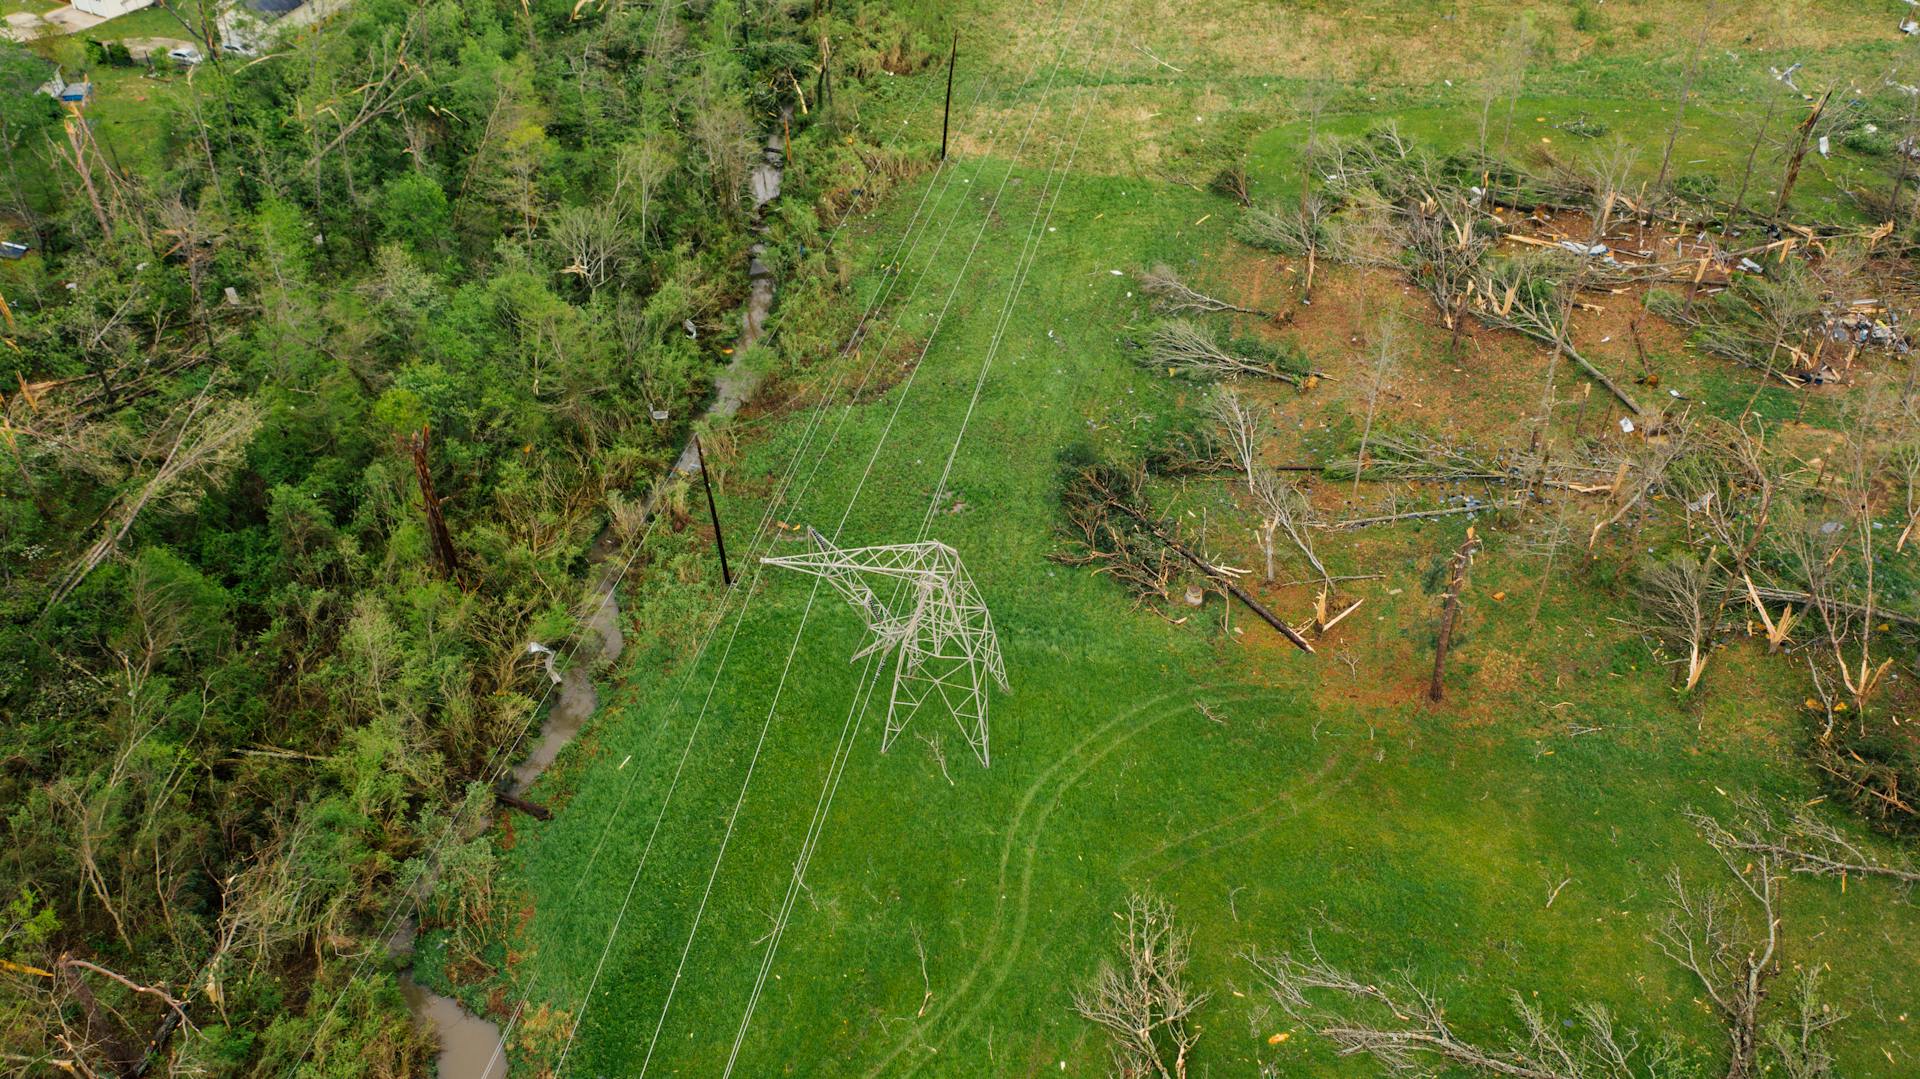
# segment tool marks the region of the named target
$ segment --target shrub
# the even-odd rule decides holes
[[[1711,174],[1685,174],[1675,178],[1673,185],[1674,192],[1681,197],[1690,201],[1703,202],[1710,200],[1717,194],[1720,186],[1719,178]]]
[[[1840,142],[1843,147],[1853,152],[1870,157],[1886,157],[1894,153],[1895,143],[1891,135],[1883,131],[1861,127],[1850,130],[1841,136]]]
[[[1582,138],[1598,138],[1607,134],[1611,127],[1605,122],[1582,115],[1562,123],[1560,127],[1565,133]]]
[[[1249,208],[1234,225],[1233,232],[1240,241],[1256,248],[1294,256],[1304,255],[1309,248],[1324,251],[1332,239],[1329,223],[1330,210],[1324,199],[1310,195],[1304,204],[1273,204]]]

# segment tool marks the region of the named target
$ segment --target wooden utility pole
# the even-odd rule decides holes
[[[717,507],[711,486],[703,449],[697,435],[693,439],[696,457],[713,527],[716,546],[725,586],[731,589],[732,581],[729,565],[725,549],[721,524],[717,514]]]
[[[423,425],[419,432],[401,437],[401,446],[411,457],[422,497],[426,522],[436,563],[443,578],[453,580],[459,573],[458,557],[442,514],[443,500],[436,495],[432,478],[429,458],[430,440],[430,425]]]
[[[940,160],[946,160],[948,149],[948,136],[954,73],[957,60],[958,33],[956,28],[953,33],[946,87],[945,104],[943,111],[942,144]]]
[[[545,821],[552,819],[553,813],[549,808],[516,795],[511,789],[511,780],[504,777],[496,786],[494,791],[496,803],[504,807],[517,810],[537,820]]]
[[[1457,622],[1468,571],[1480,545],[1473,528],[1469,525],[1465,542],[1456,552],[1451,562],[1447,590],[1444,596],[1441,620],[1436,646],[1435,663],[1428,694],[1430,701],[1439,702],[1444,699],[1443,676],[1453,633]]]

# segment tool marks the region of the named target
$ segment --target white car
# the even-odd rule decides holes
[[[192,46],[180,46],[168,50],[167,55],[173,62],[189,65],[199,64],[203,58],[199,50]]]
[[[250,41],[236,39],[223,41],[221,45],[222,50],[237,56],[251,59],[260,56],[259,47]]]

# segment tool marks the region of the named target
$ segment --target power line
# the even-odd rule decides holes
[[[770,725],[818,592],[819,584],[817,579],[804,608],[766,716],[763,720],[748,769],[728,820],[691,927],[650,1040],[641,1075],[646,1074],[689,956],[746,796]],[[911,370],[892,411],[833,534],[836,539],[853,511],[921,367],[917,362]],[[949,310],[996,209],[1005,188],[1004,179],[983,219],[981,227],[958,273],[928,337],[929,346]],[[1056,57],[1046,85],[1050,90],[1065,54],[1064,45]],[[1032,131],[1031,119],[1013,156],[1018,157]],[[923,346],[921,358],[927,353]]]
[[[296,1069],[310,1057],[350,987],[360,979],[370,958],[390,939],[403,909],[409,919],[417,914],[421,898],[419,891],[410,889],[390,911],[376,939],[380,944],[362,954],[349,977],[314,1027],[314,1033],[299,1056],[292,1061],[290,1070]],[[553,691],[555,683],[549,682],[511,743],[494,750],[481,774],[491,777],[489,787],[499,782]],[[583,625],[598,617],[617,592],[659,520],[658,513],[651,516],[639,540],[632,544],[629,555],[618,573],[601,592],[600,599],[590,616],[582,620]],[[440,834],[428,848],[430,859],[437,861],[454,834],[458,822],[457,815],[451,815]],[[649,49],[657,50],[667,11],[686,4],[661,3]],[[566,654],[570,663],[586,638],[582,635],[576,638]]]
[[[871,1076],[882,1073],[903,1048],[904,1042],[886,1056],[882,1061],[867,1073]],[[1087,376],[1082,368],[1075,367],[1070,369],[1072,373],[1069,377],[1072,385],[1077,388],[1086,384]],[[941,1050],[954,1035],[949,1032],[934,1049],[935,1053]],[[944,1005],[935,1007],[934,1014],[936,1018],[944,1009]],[[908,1074],[918,1072],[920,1065],[915,1064]],[[1049,222],[1052,217],[1049,211]],[[976,1002],[975,1009],[980,1006]],[[1056,202],[1058,196],[1056,191]]]
[[[630,883],[592,976],[581,1007],[576,1013],[556,1071],[563,1066],[579,1027],[584,1018],[613,942],[621,927],[639,878],[644,869],[682,775],[712,702],[721,674],[730,658],[739,630],[758,590],[760,572],[757,567],[744,592],[745,598],[738,612],[715,672],[714,679],[703,699],[701,707],[689,732],[688,738],[641,855],[630,879]],[[699,651],[689,664],[686,676],[672,703],[666,711],[669,715],[678,710],[679,702],[699,669],[701,657],[709,646],[720,623],[726,619],[724,605],[710,627],[708,634]],[[791,484],[791,473],[782,486],[780,494],[770,501],[763,521],[762,534],[783,501],[788,501],[784,492]],[[638,773],[629,778],[619,808],[623,808]],[[796,452],[795,465],[799,461],[801,454],[812,441],[810,433]],[[811,486],[812,476],[816,473],[811,473],[799,492],[802,497]],[[605,838],[605,831],[620,814],[618,807],[604,827],[602,842]],[[867,371],[869,375],[878,361],[880,353],[876,352],[874,360]],[[826,411],[822,408],[815,415],[824,416]],[[862,388],[867,381],[864,377],[861,383]],[[664,721],[660,733],[664,733]],[[934,188],[930,183],[929,192]]]
[[[804,608],[767,713],[762,722],[749,765],[723,835],[660,1014],[650,1040],[640,1075],[645,1076],[703,918],[747,793],[773,717],[791,669],[792,662],[818,594],[820,581],[816,579]],[[923,361],[961,286],[1007,186],[1012,170],[1010,166],[986,211],[979,229],[920,353]],[[836,540],[854,510],[922,364],[916,361],[832,535]],[[1012,157],[1017,161],[1031,135],[1045,97],[1057,77],[1068,46],[1064,41],[1056,54],[1045,88],[1036,100],[1036,105]],[[1055,21],[1064,16],[1064,4]]]
[[[803,841],[753,987],[734,1040],[725,1074],[732,1074],[757,1005],[820,838],[854,744],[879,680],[880,656],[873,655],[863,676],[864,693],[857,690],[814,810],[807,837]],[[1039,200],[1048,206],[1043,219],[1038,205],[1011,284],[970,401],[939,482],[935,485],[916,537],[924,541],[989,372],[1037,254],[1070,171],[1092,110],[1089,104],[1076,131],[1072,146],[1062,166],[1057,149]],[[1092,95],[1083,90],[1083,103]],[[1047,188],[1052,187],[1052,199],[1048,200]]]
[[[749,550],[764,538],[784,498],[784,494],[789,488],[828,408],[824,406],[815,411],[776,488],[776,494],[768,503],[749,541]],[[721,604],[715,609],[713,617],[703,634],[701,642],[687,667],[687,671],[667,711],[669,715],[678,708],[679,702],[694,677],[720,625],[725,619],[733,597],[738,590],[730,590],[723,594]],[[586,866],[576,880],[571,898],[577,896],[596,863],[609,835],[614,821],[620,817],[639,773],[636,769],[624,786],[615,812],[608,817]],[[873,312],[885,301],[898,281],[901,273],[886,273],[883,268],[883,281],[870,298],[847,343],[839,353],[843,357],[850,353],[859,339],[860,332]],[[503,1051],[506,1040],[520,1016],[538,981],[538,974],[520,995],[522,999],[503,1033],[500,1046],[496,1048],[496,1056]],[[894,259],[900,258],[900,248],[906,246],[908,237],[912,235],[928,196],[935,188],[935,183],[929,183],[926,193],[895,248]],[[844,371],[837,375],[825,395],[829,405],[847,376]],[[850,211],[836,224],[827,241],[828,248],[852,218]],[[745,611],[750,606],[758,575],[744,592],[746,597],[740,610],[740,617],[744,619]],[[652,839],[650,835],[646,850],[636,866],[635,880],[646,863],[647,852],[651,851]],[[570,1047],[581,1017],[578,1013],[569,1033],[568,1050],[563,1050],[562,1061]],[[606,954],[604,950],[592,981],[597,983],[600,967],[604,965]],[[862,181],[862,187],[872,175],[873,165],[869,162]],[[867,380],[864,376],[859,387],[854,391],[856,396]],[[654,732],[657,737],[665,731],[664,724]],[[620,911],[623,918],[627,904],[624,900]],[[911,260],[912,250],[909,246],[905,257]],[[627,895],[627,902],[631,899],[632,889],[630,885]],[[593,986],[591,982],[586,994],[590,998]],[[867,375],[871,375],[873,366],[870,362]],[[908,121],[903,119],[900,125],[903,129]],[[728,648],[730,654],[732,640],[730,636]],[[913,246],[917,247],[919,240],[915,238]],[[693,734],[698,733],[698,721]],[[662,818],[666,810],[663,801]],[[680,765],[684,768],[685,754]],[[689,737],[690,751],[693,736]],[[676,769],[675,786],[679,774]],[[669,802],[672,790],[670,786],[668,798]],[[656,820],[655,831],[657,835],[658,824]],[[619,923],[616,918],[615,933]],[[703,704],[702,717],[706,710]]]
[[[711,704],[714,692],[731,654],[733,645],[757,587],[760,571],[756,569],[754,579],[744,591],[747,597],[740,610],[716,671],[696,719],[659,812],[640,859],[637,863],[622,903],[589,985],[581,1007],[574,1017],[574,1022],[570,1027],[569,1036],[556,1069],[563,1067],[586,1011],[590,1005],[592,990],[596,986],[613,942],[619,931],[641,873],[657,837],[667,809],[678,786],[679,778],[690,756],[692,747]],[[725,603],[710,626],[708,633],[693,661],[689,665],[687,675],[668,710],[669,714],[678,708],[678,703],[685,690],[698,670],[700,658],[710,644],[714,633],[725,616]],[[819,466],[838,439],[852,408],[850,401],[826,447],[816,461],[815,465],[806,483],[802,485],[800,496],[810,489],[813,478],[817,476]],[[819,424],[826,414],[827,408],[823,407],[815,411],[815,418],[809,423],[806,435],[793,460],[796,466],[802,453],[811,442]],[[869,381],[886,349],[884,344],[875,353],[852,396],[856,399]],[[884,286],[887,295],[904,274],[904,265],[912,259],[912,248],[909,248],[905,257],[900,263],[901,269],[895,270],[888,278]],[[761,522],[761,527],[756,536],[763,532],[783,499],[784,494],[778,494],[769,504]],[[842,354],[851,351],[865,325],[868,316],[863,315]],[[620,803],[622,809],[638,773],[630,777]],[[617,809],[604,827],[600,843],[603,844],[612,821],[620,815]],[[938,182],[938,171],[935,181],[930,182],[922,200],[922,207]],[[918,291],[920,284],[924,279],[924,273],[916,282],[908,297],[909,302]],[[941,198],[952,188],[952,175],[948,175],[946,181],[947,186],[941,189]],[[983,79],[977,86],[973,100],[977,101],[985,84]],[[870,312],[884,301],[885,294],[868,307]],[[782,490],[791,485],[791,470],[787,480],[783,481]],[[944,246],[945,232],[943,232],[941,241],[936,245],[935,254],[940,246]],[[836,388],[840,379],[844,377],[844,373],[836,378]],[[918,247],[919,240],[915,239],[912,247]],[[957,207],[953,218],[957,221],[958,211]],[[950,232],[952,225],[951,221],[946,231]],[[576,882],[576,894],[581,882]],[[596,844],[596,858],[600,846]],[[890,326],[888,341],[893,330]],[[933,261],[930,255],[929,268]],[[911,232],[911,222],[907,231]],[[902,243],[906,240],[903,234]]]

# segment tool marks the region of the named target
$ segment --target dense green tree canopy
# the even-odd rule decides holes
[[[132,1066],[169,1011],[157,997],[61,964],[75,956],[191,1003],[194,1027],[168,1049],[207,1074],[397,1074],[423,1053],[388,978],[354,978],[386,917],[450,820],[482,813],[505,752],[531,723],[544,677],[524,647],[574,637],[586,554],[610,494],[646,486],[673,456],[735,334],[750,220],[746,172],[793,89],[820,76],[820,40],[899,50],[903,30],[852,5],[726,0],[689,4],[359,0],[336,17],[277,38],[267,58],[225,57],[166,83],[164,120],[135,133],[159,168],[137,173],[116,163],[128,149],[32,90],[52,68],[20,48],[0,48],[0,200],[35,254],[0,268],[9,311],[0,372],[7,428],[0,478],[0,900],[0,1053],[12,1060],[83,1059],[96,1073]],[[810,202],[853,186],[858,159],[831,111],[800,126],[811,177],[765,235],[779,260],[824,259]],[[446,572],[407,441],[418,439],[458,563]],[[431,851],[445,871],[485,875],[484,851]]]

